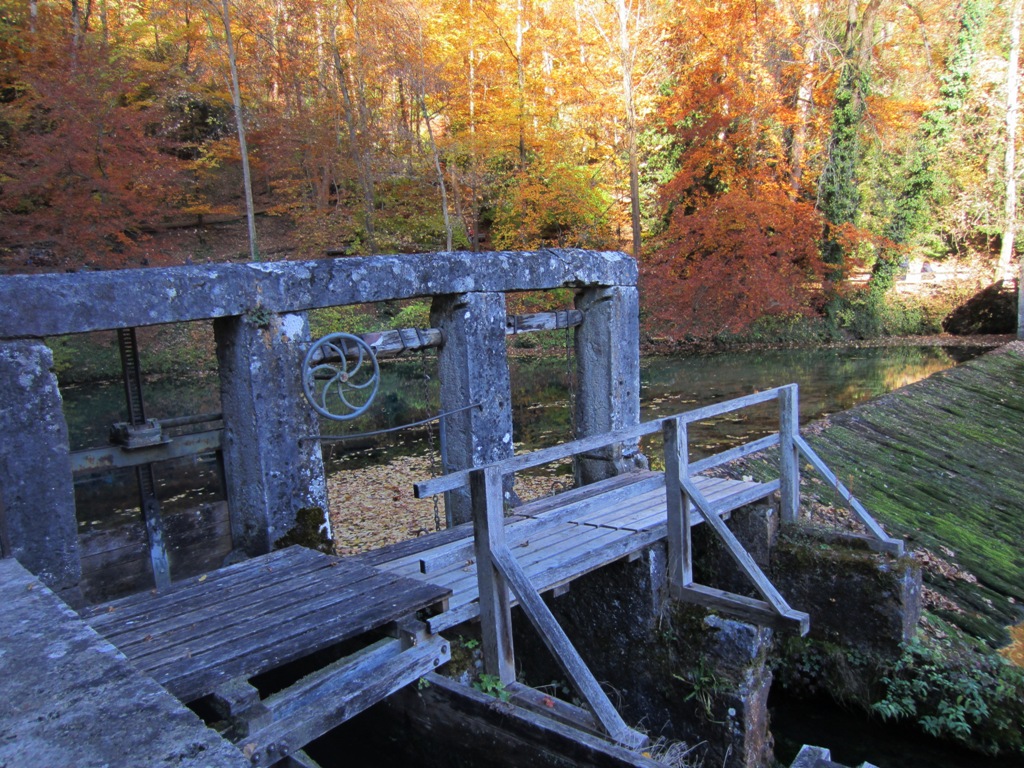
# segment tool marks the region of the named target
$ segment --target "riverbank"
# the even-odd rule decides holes
[[[1000,334],[957,335],[945,334],[933,334],[920,336],[882,336],[865,339],[850,339],[822,342],[795,341],[791,342],[769,341],[707,339],[678,341],[662,338],[646,338],[641,341],[641,356],[683,355],[704,356],[727,352],[743,352],[787,348],[801,348],[808,347],[828,349],[857,348],[872,348],[906,346],[931,346],[949,348],[983,348],[994,349],[1016,340],[1013,335]]]

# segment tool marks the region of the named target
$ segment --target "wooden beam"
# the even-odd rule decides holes
[[[726,546],[727,551],[739,567],[745,572],[764,599],[771,604],[776,611],[781,614],[791,610],[788,604],[721,518],[714,511],[701,492],[693,482],[683,478],[682,483],[684,490],[704,516],[705,521],[716,533]]]
[[[509,590],[502,573],[492,562],[492,552],[506,547],[503,514],[504,499],[501,474],[493,465],[485,469],[473,470],[470,475],[470,489],[473,518],[483,656],[485,673],[498,677],[502,683],[508,684],[516,680]]]
[[[386,356],[442,346],[444,342],[442,330],[435,328],[403,328],[362,334],[357,334],[374,352],[377,356]],[[582,322],[582,312],[574,309],[551,312],[532,313],[510,316],[506,320],[505,335],[515,335],[544,331],[559,330],[579,326]],[[337,356],[326,355],[314,355],[313,363],[337,361]]]
[[[431,750],[440,756],[436,762],[443,762],[443,754],[453,750],[453,738],[457,737],[457,752],[463,765],[485,765],[494,768],[550,768],[554,765],[581,768],[665,768],[664,764],[642,754],[611,743],[608,739],[563,723],[543,713],[516,705],[514,692],[511,702],[499,702],[492,697],[438,673],[425,676],[426,686],[421,690],[405,690],[388,699],[379,711],[382,716],[372,718],[367,725],[370,741],[384,740],[398,729],[403,736],[401,745],[416,745],[396,755],[385,752],[385,762],[404,765],[414,762],[419,750]]]
[[[779,613],[770,603],[702,585],[692,583],[686,586],[672,589],[671,593],[674,598],[718,611],[741,620],[786,631],[797,631],[801,637],[809,632],[809,617],[807,613],[790,609],[784,613]]]
[[[698,474],[712,468],[717,467],[758,452],[766,450],[779,444],[780,439],[778,433],[738,446],[734,448],[708,457],[692,463],[690,467],[690,475]]]
[[[780,406],[780,490],[781,504],[780,517],[783,524],[792,523],[798,519],[800,503],[799,468],[799,460],[794,440],[799,436],[799,409],[797,384],[782,388],[779,394]]]
[[[904,554],[904,544],[902,540],[890,537],[881,527],[874,518],[852,494],[803,438],[797,434],[794,441],[799,451],[842,499],[847,506],[865,526],[877,541],[876,546],[882,550],[898,556]]]
[[[450,647],[444,638],[435,636],[403,650],[403,641],[387,638],[306,677],[263,702],[272,715],[274,721],[238,742],[238,746],[254,766],[270,766],[399,689],[425,675],[450,659]]]
[[[504,475],[596,450],[612,444],[630,442],[662,430],[664,422],[670,419],[681,419],[686,423],[691,423],[738,410],[775,399],[786,387],[779,387],[671,416],[656,419],[633,426],[568,442],[557,446],[519,455],[493,464]],[[414,484],[415,498],[423,498],[468,485],[470,470],[462,470]]]
[[[647,737],[628,727],[613,706],[605,693],[535,589],[530,580],[506,547],[491,551],[492,561],[508,582],[527,616],[577,691],[593,710],[596,716],[613,740],[630,748],[640,748],[648,742]]]
[[[515,682],[506,687],[512,703],[536,713],[579,730],[599,736],[604,736],[604,732],[599,722],[591,712],[521,683]]]
[[[683,489],[682,480],[689,477],[687,424],[680,419],[665,421],[663,427],[664,437],[665,479],[667,519],[668,576],[670,585],[681,587],[693,583],[693,577],[690,515],[692,507],[688,497]]]

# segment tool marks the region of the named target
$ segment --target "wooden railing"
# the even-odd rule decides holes
[[[877,549],[902,554],[903,542],[889,537],[799,435],[798,387],[792,384],[521,455],[478,468],[459,471],[415,484],[415,496],[422,498],[468,486],[472,505],[485,671],[510,686],[515,680],[509,589],[606,732],[618,742],[632,746],[643,743],[644,737],[626,726],[511,552],[504,524],[503,480],[506,475],[618,444],[634,445],[643,437],[661,432],[665,449],[665,477],[670,590],[676,598],[716,608],[755,622],[793,629],[804,635],[810,624],[806,613],[792,609],[721,518],[725,513],[779,492],[782,522],[787,525],[798,520],[800,504],[800,456],[811,464],[868,530]],[[688,460],[688,425],[771,401],[779,403],[779,432],[694,462]],[[691,532],[695,509],[719,538],[740,569],[749,577],[761,600],[696,584],[693,578]],[[700,491],[693,477],[698,473],[776,446],[779,450],[779,478],[744,488],[712,504]]]

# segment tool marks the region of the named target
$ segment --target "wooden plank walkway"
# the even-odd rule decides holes
[[[519,506],[504,523],[508,546],[539,593],[561,587],[589,572],[637,552],[666,536],[667,518],[664,474],[653,472],[632,472]],[[452,590],[448,610],[427,620],[432,632],[438,632],[479,616],[478,588],[472,524],[463,524],[441,534],[415,539],[361,556],[357,560],[408,578],[433,583]],[[731,500],[751,503],[774,492],[779,486],[695,475],[695,481],[706,497],[728,513]],[[704,522],[699,510],[691,511],[691,525]]]
[[[186,703],[210,695],[230,709],[234,707],[243,721],[239,742],[252,765],[270,765],[451,658],[447,642],[429,633],[416,619],[417,612],[442,610],[450,589],[298,547],[290,547],[194,578],[186,579],[163,591],[137,594],[84,610],[84,618],[142,670]],[[361,649],[298,680],[285,689],[263,699],[247,680],[356,637],[364,639]]]

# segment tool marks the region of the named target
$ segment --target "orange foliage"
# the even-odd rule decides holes
[[[168,142],[159,137],[163,112],[145,100],[149,84],[121,62],[109,62],[99,48],[83,45],[69,54],[67,48],[39,36],[32,51],[24,51],[16,82],[8,81],[7,95],[0,117],[11,132],[0,153],[0,208],[5,220],[0,246],[35,244],[44,261],[64,267],[87,258],[88,263],[106,265],[119,260],[118,253],[140,235],[141,225],[162,216],[176,190],[177,173]],[[59,263],[52,263],[54,252],[62,255]]]
[[[709,336],[728,331],[737,332],[762,315],[790,315],[808,312],[813,300],[821,295],[821,282],[825,268],[820,258],[818,243],[822,230],[822,218],[812,205],[793,200],[777,189],[765,188],[753,194],[742,190],[727,192],[691,213],[677,207],[659,250],[642,267],[642,287],[654,321],[665,332],[677,335]]]

